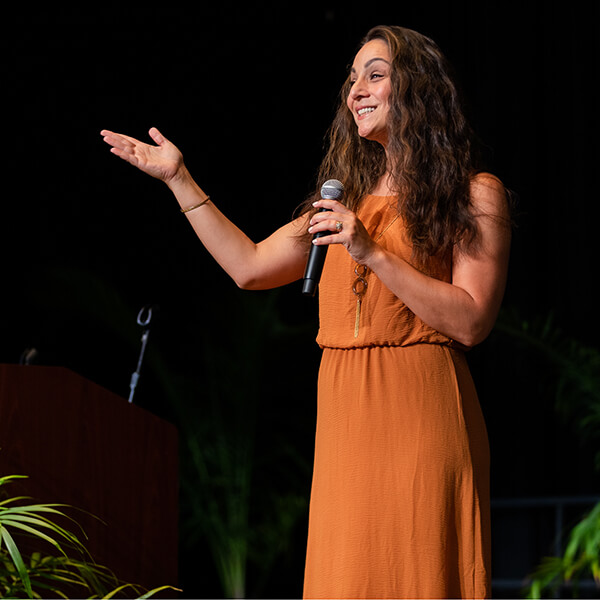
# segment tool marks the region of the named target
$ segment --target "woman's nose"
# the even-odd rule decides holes
[[[364,97],[369,95],[366,87],[364,84],[364,80],[361,78],[355,81],[352,86],[349,95],[352,99],[356,99]]]

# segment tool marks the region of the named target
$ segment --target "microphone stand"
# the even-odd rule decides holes
[[[128,402],[132,404],[135,391],[140,375],[141,369],[150,331],[150,324],[152,317],[152,306],[144,306],[137,315],[137,324],[144,327],[141,342],[142,342],[136,370],[132,375],[130,382],[130,392]]]

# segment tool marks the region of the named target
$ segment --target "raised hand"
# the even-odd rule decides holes
[[[111,146],[111,152],[146,173],[168,184],[176,176],[183,166],[183,157],[179,149],[162,135],[154,126],[149,131],[150,136],[156,145],[147,144],[132,137],[106,130],[100,132],[105,142]]]

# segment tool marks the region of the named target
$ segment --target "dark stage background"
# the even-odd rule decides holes
[[[324,2],[319,4],[270,2],[148,6],[88,4],[70,9],[55,5],[5,11],[2,37],[2,140],[3,196],[1,226],[0,362],[17,363],[26,347],[37,349],[36,364],[65,366],[127,398],[140,347],[139,308],[148,304],[158,305],[135,403],[178,425],[181,441],[180,583],[187,598],[224,594],[217,564],[237,565],[248,596],[294,597],[300,595],[314,429],[318,360],[316,303],[300,295],[300,283],[281,290],[253,293],[239,291],[204,251],[164,185],[144,176],[109,153],[98,132],[105,127],[146,139],[146,130],[155,125],[182,149],[189,168],[217,205],[254,239],[260,239],[285,222],[312,187],[339,89],[361,36],[373,25],[387,23],[411,27],[436,39],[453,64],[465,94],[472,123],[486,145],[490,167],[518,196],[516,227],[502,326],[469,356],[488,425],[493,456],[492,491],[495,499],[591,495],[600,492],[593,459],[596,449],[554,405],[565,375],[551,355],[575,347],[596,349],[599,332],[597,316],[598,17],[598,2],[457,2]],[[551,530],[520,512],[502,515],[503,530],[495,538],[495,578],[521,579],[553,547]]]

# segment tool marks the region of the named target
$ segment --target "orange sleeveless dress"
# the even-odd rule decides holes
[[[329,249],[319,289],[320,325],[317,341],[323,349],[318,386],[318,412],[304,589],[304,598],[488,598],[490,590],[489,454],[486,428],[464,354],[452,340],[426,325],[369,272],[356,333],[357,298],[351,289],[357,277],[353,260],[342,246],[332,245]],[[402,219],[398,217],[391,197],[367,196],[357,212],[369,232],[383,247],[409,260],[411,251],[403,235]],[[439,264],[428,274],[450,282],[450,265]]]

